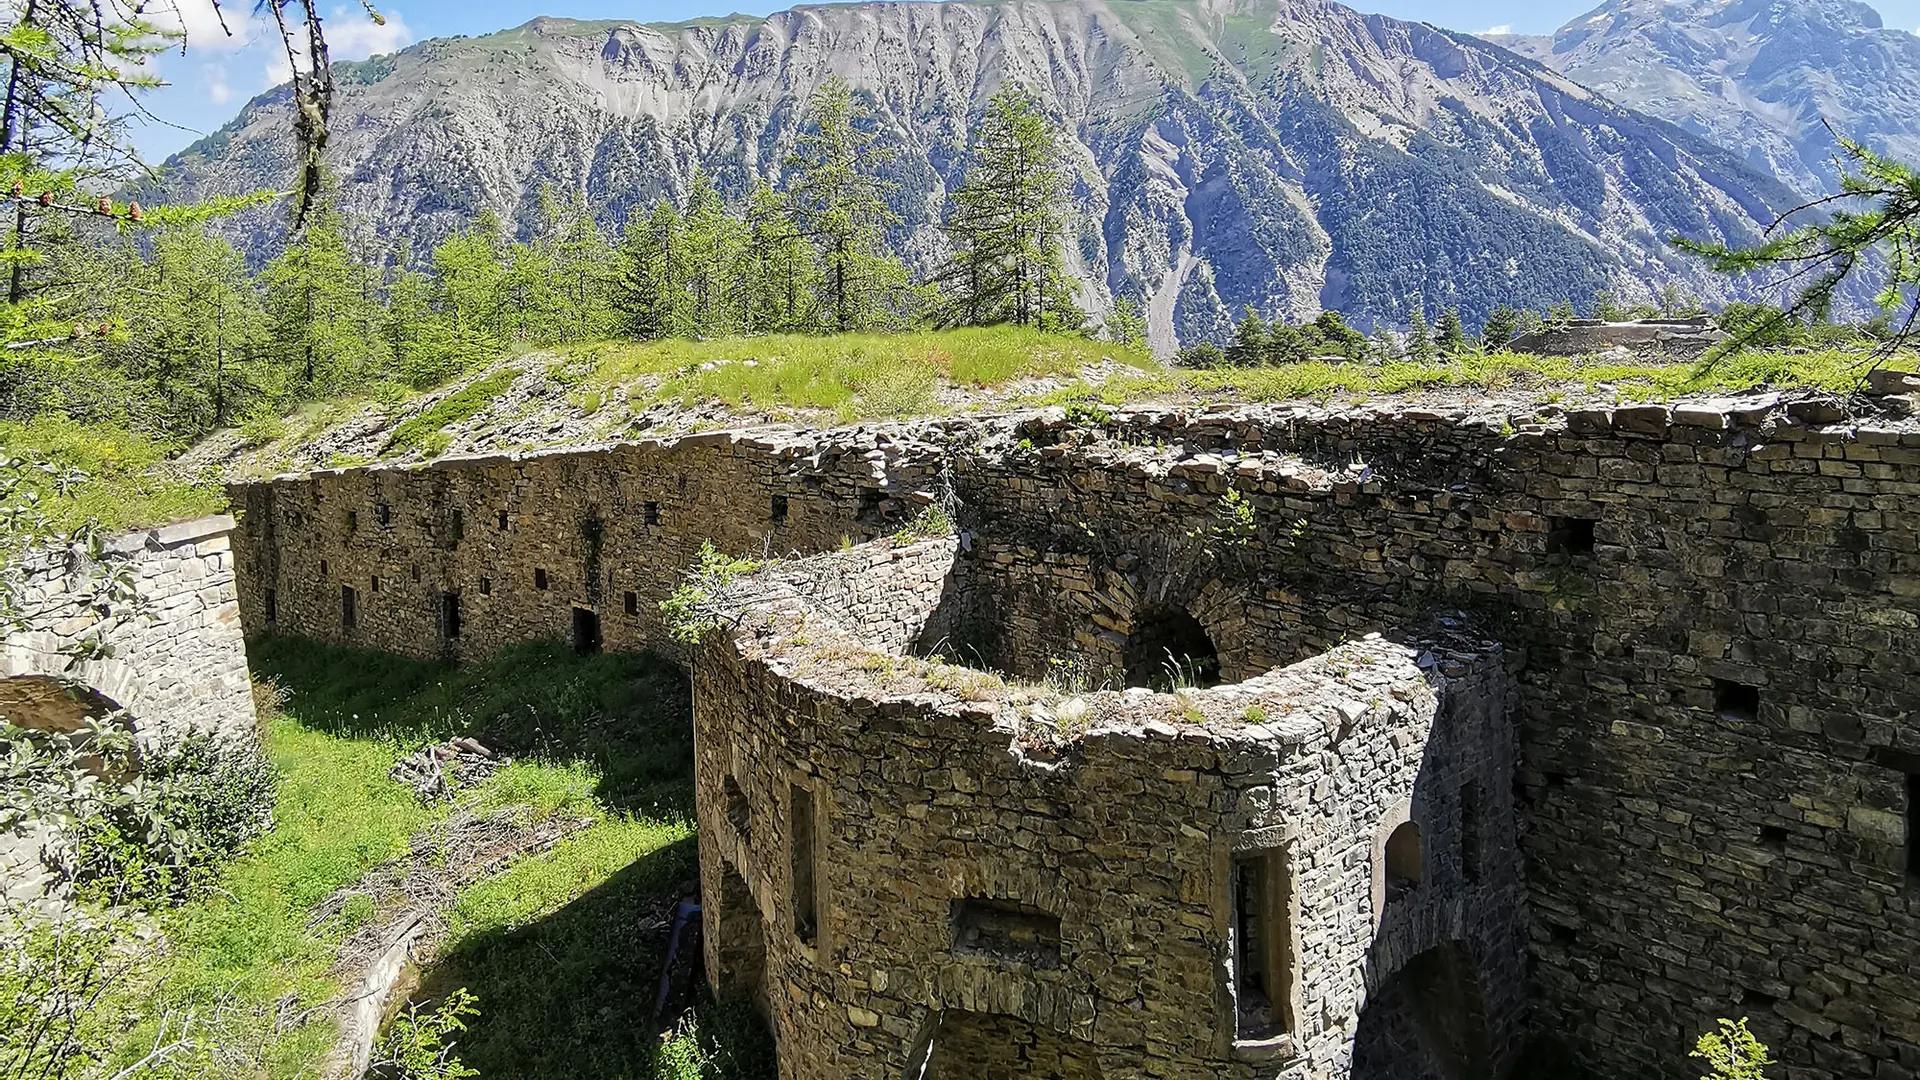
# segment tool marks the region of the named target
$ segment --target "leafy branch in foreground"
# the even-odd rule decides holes
[[[1677,247],[1705,258],[1716,271],[1733,275],[1777,273],[1769,286],[1792,291],[1792,300],[1777,314],[1740,328],[1708,358],[1712,360],[1746,348],[1798,320],[1824,320],[1829,316],[1842,287],[1857,274],[1872,275],[1880,269],[1876,254],[1885,260],[1884,278],[1874,295],[1874,304],[1893,318],[1891,332],[1874,355],[1882,359],[1912,339],[1920,312],[1920,171],[1904,163],[1880,156],[1858,143],[1834,133],[1842,148],[1840,192],[1796,207],[1778,217],[1758,243],[1737,247],[1725,243],[1674,238]],[[1787,228],[1789,220],[1826,210],[1826,216]]]
[[[733,558],[722,553],[709,541],[705,541],[695,564],[685,572],[682,584],[659,606],[672,639],[685,645],[698,646],[705,633],[722,625],[727,610],[726,599],[734,579],[759,569],[761,564],[753,560]]]

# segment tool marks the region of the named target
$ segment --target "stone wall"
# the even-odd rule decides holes
[[[72,591],[74,564],[68,552],[44,552],[29,556],[29,603],[41,613],[28,629],[8,635],[0,646],[0,717],[29,730],[72,731],[88,720],[121,711],[143,745],[199,731],[225,738],[252,738],[255,714],[240,619],[230,538],[235,520],[219,516],[124,534],[108,543],[108,558],[126,561],[145,606],[142,613],[103,625],[94,614],[60,600]],[[59,883],[40,855],[51,836],[39,826],[0,835],[0,882],[10,900],[36,899]],[[106,647],[93,658],[76,662],[68,647],[95,637]]]
[[[879,560],[859,550],[782,572],[792,590],[768,589],[744,608],[735,632],[714,636],[695,662],[696,771],[710,972],[721,987],[756,994],[771,1014],[785,1077],[1009,1076],[1351,1076],[1355,1037],[1385,1022],[1365,1005],[1414,959],[1449,943],[1475,958],[1464,979],[1437,996],[1484,998],[1463,1041],[1482,1070],[1507,1064],[1524,1005],[1519,853],[1511,802],[1513,746],[1500,648],[1453,632],[1410,645],[1372,637],[1243,682],[1178,695],[1112,691],[1077,697],[1085,730],[1056,731],[1076,711],[1049,694],[866,645],[832,589],[821,604],[806,586],[856,575],[890,578],[905,608],[930,612],[947,584],[924,568],[955,549],[938,540]],[[1233,874],[1249,859],[1272,868],[1274,990],[1284,1021],[1247,1030],[1234,956]],[[1411,883],[1388,882],[1386,836],[1408,821],[1420,831]]]
[[[565,633],[585,585],[542,596],[524,581],[541,558],[577,578],[579,508],[596,500],[607,527],[603,563],[643,599],[635,625],[606,621],[607,647],[657,645],[653,608],[706,535],[738,554],[773,533],[775,549],[820,550],[891,531],[873,512],[901,519],[942,474],[960,500],[961,549],[937,596],[914,604],[949,621],[947,653],[1036,678],[1063,660],[1094,674],[1120,671],[1147,614],[1184,610],[1213,639],[1224,678],[1246,680],[1380,630],[1419,625],[1435,607],[1464,608],[1517,664],[1509,699],[1520,728],[1519,790],[1534,1031],[1601,1075],[1690,1076],[1685,1049],[1719,1015],[1749,1015],[1793,1078],[1915,1076],[1920,1060],[1920,906],[1914,823],[1920,740],[1920,426],[1892,411],[1854,416],[1826,400],[1755,397],[1566,412],[1514,404],[1432,411],[1395,404],[1127,411],[1092,425],[1061,414],[945,422],[949,448],[902,437],[889,457],[873,433],[820,435],[817,448],[743,438],[284,480],[241,493],[250,515],[298,513],[241,539],[248,625],[259,628],[263,588],[284,593],[278,627],[417,653],[439,651],[431,596],[451,586],[470,599],[483,575],[519,583],[486,617],[470,607],[468,648]],[[316,585],[317,561],[399,578],[393,612],[353,635],[339,632],[338,587]],[[812,715],[882,725],[899,706],[798,696],[761,742]],[[464,505],[468,538],[480,537],[498,508],[525,525],[439,555],[421,518]],[[717,662],[695,682],[749,700],[800,692],[789,679]],[[670,503],[680,478],[726,477],[724,504]],[[638,523],[647,500],[700,518],[658,539]],[[1422,1026],[1412,1005],[1376,1029],[1383,1046]],[[386,491],[407,532],[381,533],[368,520]],[[816,525],[773,530],[760,505],[788,492],[789,521]],[[1412,982],[1427,985],[1459,964],[1435,962]],[[902,648],[904,628],[856,644]],[[876,593],[843,601],[840,611],[875,610]],[[361,522],[349,536],[339,520],[351,507]],[[1243,531],[1228,491],[1252,513]]]
[[[824,550],[892,528],[914,508],[911,466],[889,467],[908,447],[887,436],[856,430],[828,440],[720,433],[579,452],[450,459],[422,467],[355,468],[235,487],[232,494],[241,511],[242,614],[250,633],[286,632],[416,656],[475,657],[527,639],[575,639],[581,629],[595,627],[605,649],[637,650],[670,646],[659,609],[707,540],[735,556]]]

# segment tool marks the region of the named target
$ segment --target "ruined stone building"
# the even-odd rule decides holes
[[[80,568],[75,551],[28,552],[22,599],[32,623],[0,639],[0,718],[27,730],[73,732],[91,719],[118,717],[143,744],[192,732],[250,736],[255,721],[229,535],[235,520],[223,515],[124,533],[108,543],[106,557],[125,567],[143,604],[139,612],[105,621],[74,599]],[[34,901],[63,884],[45,854],[52,837],[43,824],[0,833],[0,891],[8,902]],[[73,647],[82,638],[97,638],[104,647],[80,656]]]
[[[1915,1076],[1920,1056],[1920,425],[1891,410],[1852,418],[1819,401],[1741,400],[1488,416],[1387,405],[1036,414],[820,433],[709,434],[673,442],[293,476],[236,490],[242,613],[251,632],[299,633],[419,655],[473,656],[527,637],[566,637],[582,650],[665,647],[660,605],[706,539],[728,553],[787,556],[729,586],[692,664],[707,973],[719,989],[751,995],[770,1019],[785,1077],[1408,1077],[1697,1075],[1684,1055],[1717,1016],[1748,1016],[1793,1078]],[[952,510],[952,533],[902,530],[929,502]]]

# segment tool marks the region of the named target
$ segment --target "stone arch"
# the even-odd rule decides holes
[[[1362,1009],[1356,1029],[1351,1080],[1486,1080],[1492,1076],[1492,1052],[1484,999],[1470,951],[1462,941],[1449,939],[1413,957],[1382,985],[1374,989]]]
[[[1406,894],[1421,878],[1423,837],[1418,824],[1412,819],[1410,800],[1397,803],[1383,818],[1376,831],[1372,846],[1372,883],[1371,894],[1375,927],[1380,926],[1390,903]],[[1413,871],[1409,882],[1408,869]]]
[[[73,662],[70,655],[61,651],[65,641],[47,630],[11,634],[0,654],[0,679],[36,677],[93,695],[137,715],[143,700],[143,685],[130,666],[116,658],[108,657]],[[147,734],[135,723],[135,734]]]
[[[946,1009],[930,1018],[916,1042],[905,1073],[906,1080],[1102,1080],[1103,1075],[1095,1049],[1091,1045],[1009,1015]]]
[[[0,720],[30,731],[56,733],[72,733],[83,729],[91,722],[102,720],[119,711],[119,705],[91,688],[43,675],[29,674],[0,678]]]
[[[1128,686],[1168,689],[1175,683],[1205,687],[1220,683],[1220,658],[1218,648],[1200,620],[1183,606],[1164,604],[1137,609],[1130,621],[1125,651],[1125,681]]]

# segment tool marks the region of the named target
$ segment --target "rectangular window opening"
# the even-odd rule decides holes
[[[382,502],[376,504],[376,513],[377,523],[382,527],[388,527],[391,523],[391,509],[389,504]]]
[[[770,501],[770,514],[771,522],[776,525],[784,524],[788,518],[789,507],[787,495],[773,495]]]
[[[1713,685],[1716,711],[1723,717],[1748,722],[1757,721],[1760,704],[1760,687],[1714,678]]]
[[[464,538],[464,518],[463,511],[459,508],[454,508],[451,513],[451,517],[449,529],[449,538],[450,546],[459,544]]]
[[[637,615],[639,609],[637,593],[632,591],[628,591],[623,594],[623,609],[625,614],[631,616]]]
[[[572,610],[572,642],[576,652],[583,655],[598,653],[602,650],[601,628],[599,614],[589,609],[574,606]]]
[[[319,573],[322,578],[328,577],[330,572],[329,562],[322,558],[319,565]]]
[[[655,526],[661,524],[660,504],[656,501],[646,501],[643,508],[643,520],[646,525]]]
[[[788,834],[791,856],[791,868],[794,933],[802,943],[811,944],[818,938],[818,911],[816,863],[816,814],[813,791],[796,783],[790,789]]]
[[[1561,554],[1573,556],[1591,555],[1595,548],[1595,520],[1565,517],[1551,517],[1549,521],[1547,540],[1547,553],[1552,554]]]
[[[481,595],[486,596],[491,594],[491,583],[490,578],[483,578],[479,579],[479,591]]]
[[[380,593],[380,580],[377,575],[370,578],[371,593]]]
[[[980,955],[1042,969],[1057,969],[1061,962],[1061,920],[1059,916],[1032,906],[1013,901],[983,898],[961,898],[952,903],[953,948],[956,953]]]
[[[357,530],[357,511],[349,510],[347,513],[347,531],[352,532]]]
[[[1482,810],[1479,784],[1475,781],[1468,781],[1461,786],[1460,797],[1461,862],[1464,879],[1469,883],[1476,883],[1480,880],[1481,846],[1480,821]]]
[[[1762,846],[1774,852],[1784,852],[1789,836],[1789,831],[1784,826],[1768,825],[1761,828],[1759,835],[1759,841]]]
[[[534,575],[534,585],[537,590],[547,590],[549,586],[548,574],[544,568],[536,568]]]
[[[451,640],[459,638],[462,630],[460,595],[456,592],[442,593],[441,604],[441,630],[444,638]]]
[[[499,510],[497,516],[497,529],[503,531],[507,530],[509,526],[509,518],[507,510]]]
[[[357,592],[352,586],[342,585],[341,590],[341,620],[342,630],[351,631],[357,629]]]
[[[1237,855],[1231,864],[1230,885],[1233,974],[1236,1006],[1236,1040],[1255,1041],[1273,1038],[1292,1031],[1292,938],[1290,921],[1291,881],[1285,853],[1277,849]]]
[[[269,626],[277,624],[277,595],[276,590],[270,588],[264,590],[263,601],[265,623]]]

